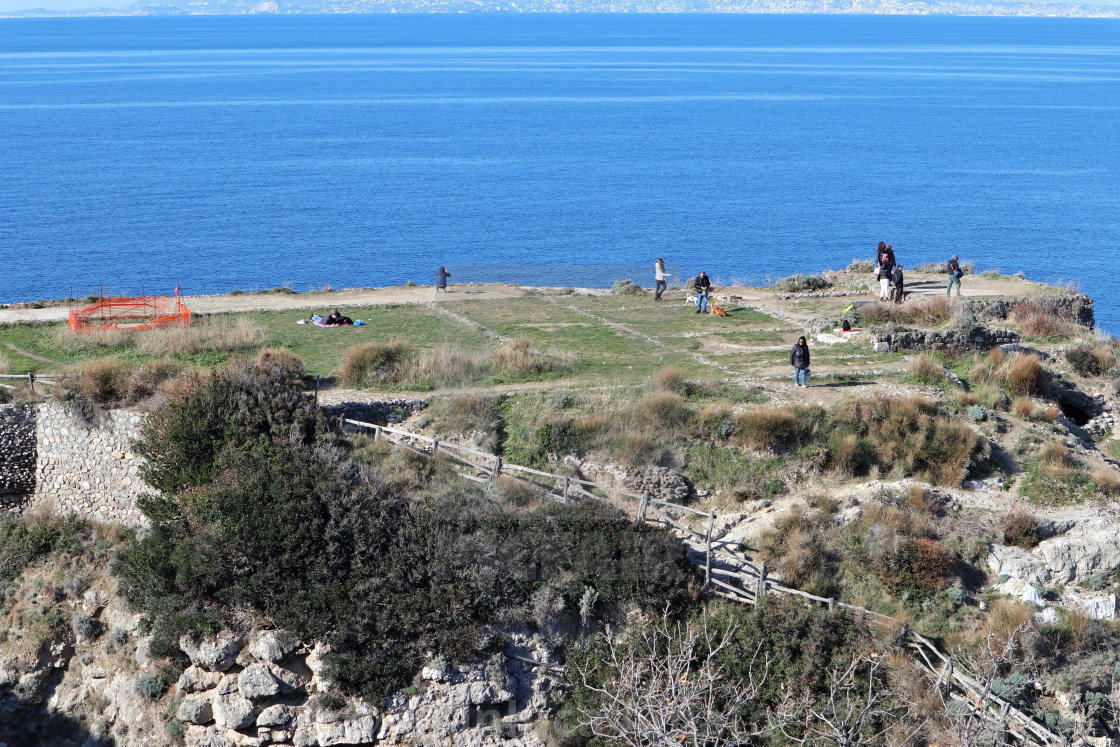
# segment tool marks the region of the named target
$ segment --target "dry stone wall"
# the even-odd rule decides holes
[[[74,514],[94,521],[135,526],[145,523],[144,517],[136,507],[136,498],[152,490],[138,477],[142,459],[132,451],[132,443],[145,416],[142,412],[112,411],[99,414],[95,423],[88,423],[58,404],[48,403],[37,406],[35,431],[37,448],[35,488],[26,509],[46,509],[57,515]]]
[[[36,434],[34,409],[30,406],[9,406],[0,406],[0,511],[18,511],[34,489],[36,481]]]

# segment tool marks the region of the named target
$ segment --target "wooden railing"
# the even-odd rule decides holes
[[[1066,740],[992,692],[956,661],[939,651],[933,643],[894,618],[860,607],[785,586],[768,576],[765,562],[754,563],[726,543],[713,540],[716,514],[653,498],[648,493],[638,494],[596,482],[507,463],[499,456],[410,431],[343,418],[343,428],[430,455],[442,454],[473,471],[455,470],[460,476],[472,481],[488,484],[504,474],[529,482],[555,499],[567,501],[582,498],[605,500],[637,523],[663,525],[676,531],[690,551],[693,561],[704,568],[706,588],[712,593],[739,603],[755,604],[770,593],[805,599],[808,603],[826,605],[830,611],[842,609],[878,625],[900,627],[915,664],[933,679],[946,696],[998,720],[1019,743],[1036,747],[1054,747],[1067,744]],[[692,527],[682,520],[682,514],[701,520],[701,529]]]

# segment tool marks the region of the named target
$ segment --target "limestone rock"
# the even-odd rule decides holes
[[[1038,586],[1044,586],[1051,581],[1051,574],[1044,562],[1029,551],[1019,547],[990,544],[987,562],[993,573],[997,575],[1005,574],[1014,579]]]
[[[219,726],[236,730],[245,728],[254,724],[255,720],[255,714],[253,705],[248,699],[239,694],[219,695],[214,701],[213,710],[215,720]]]
[[[1107,519],[1092,519],[1079,522],[1062,535],[1042,541],[1035,552],[1044,562],[1050,572],[1058,582],[1065,583],[1080,581],[1097,572],[1109,572],[1120,566],[1120,542],[1116,542],[1118,526]]]
[[[214,720],[212,701],[208,697],[193,695],[185,698],[181,703],[176,715],[178,719],[184,722],[200,725],[207,724]]]
[[[242,695],[252,700],[268,697],[278,694],[281,690],[281,683],[274,677],[265,664],[260,663],[249,666],[238,675],[238,688]]]
[[[261,631],[254,635],[249,646],[249,651],[258,659],[274,663],[279,662],[285,658],[300,645],[298,638],[293,634],[282,631]]]
[[[180,647],[187,655],[194,665],[210,671],[225,671],[235,664],[238,652],[243,648],[241,638],[228,632],[199,640],[189,634],[180,637]]]
[[[217,686],[221,679],[220,673],[207,671],[195,666],[191,666],[184,670],[179,679],[176,686],[182,692],[194,693],[206,691]]]
[[[265,709],[261,712],[256,721],[257,726],[262,727],[284,727],[291,723],[293,716],[291,708],[288,705],[278,704]]]
[[[376,739],[378,720],[374,715],[366,715],[355,718],[342,720],[332,723],[315,723],[314,728],[314,733],[320,747],[332,747],[336,745],[362,745],[374,743]]]

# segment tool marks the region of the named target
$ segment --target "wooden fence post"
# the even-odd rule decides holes
[[[756,591],[756,601],[760,600],[766,596],[766,575],[767,573],[765,560],[759,563],[759,574],[758,585]]]
[[[648,493],[643,493],[636,518],[636,525],[640,525],[645,522],[646,510],[649,499]]]
[[[500,473],[502,468],[502,457],[498,456],[495,456],[495,464],[490,477],[490,481],[493,482]]]
[[[828,598],[828,606],[829,612],[835,612],[836,606],[836,598]]]
[[[570,477],[564,477],[563,497],[565,502],[568,502],[569,498]]]
[[[714,528],[715,514],[712,514],[710,520],[706,536],[706,545],[705,588],[709,587],[711,583],[712,547],[712,536]]]
[[[438,455],[439,445],[439,439],[434,439],[432,443],[432,453],[433,457]]]

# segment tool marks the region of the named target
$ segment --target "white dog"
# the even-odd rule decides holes
[[[697,296],[693,295],[691,296],[687,296],[684,303],[686,305],[693,305],[697,303]]]

